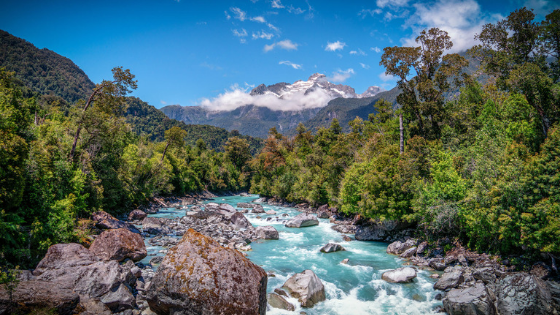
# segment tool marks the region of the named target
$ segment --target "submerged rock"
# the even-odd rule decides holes
[[[264,270],[254,264],[237,251],[220,246],[216,241],[189,228],[178,245],[170,249],[158,269],[147,290],[147,300],[151,309],[158,314],[266,314],[266,296],[267,276]]]
[[[311,307],[317,303],[325,300],[326,299],[324,287],[321,281],[312,270],[306,270],[301,273],[297,273],[287,280],[282,287],[284,289],[293,297],[298,299],[302,307]]]
[[[417,273],[415,269],[410,267],[403,267],[394,270],[390,270],[383,273],[382,275],[382,279],[388,282],[395,283],[406,283],[414,281],[412,280],[417,277]]]
[[[332,243],[328,243],[319,250],[324,253],[328,253],[340,251],[345,251],[345,248],[338,244]]]
[[[289,311],[294,311],[295,309],[294,305],[290,303],[283,297],[276,293],[270,293],[268,296],[268,302],[272,307],[282,309]]]
[[[279,234],[277,230],[272,226],[260,226],[256,228],[256,234],[257,238],[261,239],[270,240],[278,240],[279,238]]]
[[[89,250],[103,260],[113,260],[122,261],[127,258],[138,261],[147,256],[147,252],[146,247],[142,238],[139,234],[133,233],[126,229],[120,228],[122,229],[106,230],[97,237],[92,244]]]
[[[287,227],[294,227],[296,228],[305,227],[317,225],[320,223],[319,222],[315,216],[310,214],[305,213],[301,213],[289,221],[284,225]]]

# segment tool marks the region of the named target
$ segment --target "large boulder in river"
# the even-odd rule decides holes
[[[143,220],[147,215],[144,211],[137,209],[132,211],[131,211],[128,216],[128,220],[130,221],[139,220]]]
[[[98,298],[102,300],[114,295],[114,291],[119,291],[120,297],[127,296],[127,299],[122,299],[123,303],[111,300],[110,308],[115,311],[119,311],[132,307],[134,300],[129,289],[136,279],[129,269],[133,268],[126,264],[121,266],[117,261],[113,260],[107,262],[103,261],[90,251],[81,245],[73,243],[67,244],[58,244],[51,246],[48,250],[46,255],[37,266],[33,272],[34,280],[45,281],[55,283],[62,282],[71,284],[75,293],[79,294],[81,302],[93,298]]]
[[[406,236],[409,228],[412,227],[412,224],[404,221],[388,220],[383,220],[385,221],[378,222],[368,225],[363,225],[357,226],[355,233],[355,239],[363,241],[392,241],[397,240]]]
[[[229,219],[233,225],[237,228],[247,228],[252,227],[252,225],[244,215],[240,212],[235,212],[234,214],[229,217]]]
[[[160,218],[150,217],[146,217],[142,222],[142,227],[143,231],[147,233],[156,235],[161,234],[168,234],[169,230],[170,229],[166,226],[167,220]]]
[[[287,227],[296,228],[312,226],[320,224],[316,216],[309,214],[305,213],[301,213],[287,222],[285,225]]]
[[[254,206],[251,211],[253,213],[258,213],[256,214],[265,213],[264,209],[262,205],[254,205]]]
[[[320,280],[312,270],[306,270],[302,272],[294,275],[286,281],[282,287],[284,289],[293,297],[298,299],[302,307],[311,307],[317,303],[326,300],[324,286]]]
[[[267,305],[266,298],[267,276],[265,271],[253,263],[236,250],[224,248],[216,241],[189,228],[178,245],[170,249],[158,269],[146,293],[148,303],[152,311],[161,314],[265,314]]]
[[[276,293],[270,293],[268,296],[268,302],[272,307],[282,309],[289,311],[294,311],[295,307],[283,297]]]
[[[417,240],[413,239],[410,239],[405,242],[397,241],[396,241],[389,244],[386,251],[388,254],[399,255],[403,254],[406,251],[411,248],[416,246]]]
[[[443,305],[446,312],[451,315],[480,315],[478,314],[492,315],[496,314],[494,307],[486,288],[483,283],[478,282],[473,286],[462,289],[453,289],[449,291],[443,300]],[[518,314],[525,314],[523,313],[515,313]]]
[[[345,251],[345,248],[338,244],[334,243],[328,243],[319,250],[324,253],[328,253],[340,251]]]
[[[102,229],[112,229],[125,228],[135,233],[141,233],[135,226],[130,223],[119,220],[112,216],[106,212],[102,211],[99,211],[92,214],[92,220],[97,228]]]
[[[81,299],[78,294],[74,292],[72,283],[64,281],[43,281],[31,280],[29,281],[21,281],[12,293],[12,298],[10,301],[10,296],[4,285],[0,286],[0,315],[9,314],[30,314],[37,310],[42,310],[47,309],[56,311],[57,314],[69,315],[73,314],[75,309]]]
[[[130,232],[129,230],[121,228],[122,229],[106,230],[97,237],[91,245],[89,250],[103,260],[113,260],[122,261],[127,258],[138,261],[147,256],[147,252],[146,247],[142,238],[139,234]]]
[[[413,279],[417,277],[417,273],[415,269],[410,267],[404,267],[393,270],[390,270],[383,273],[382,275],[382,279],[388,282],[395,283],[408,283],[413,281]]]
[[[279,234],[277,230],[272,226],[258,226],[255,231],[257,236],[257,238],[261,239],[270,240],[278,240],[279,238]]]
[[[549,288],[545,282],[537,277],[526,273],[514,273],[506,276],[497,281],[495,286],[496,306],[499,314],[533,314],[538,315],[543,314],[552,314],[551,304],[551,293]]]

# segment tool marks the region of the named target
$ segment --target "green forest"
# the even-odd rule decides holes
[[[476,77],[463,70],[470,65],[463,55],[446,53],[454,45],[446,32],[435,28],[423,31],[417,39],[417,47],[386,47],[380,60],[387,73],[398,78],[397,107],[381,99],[371,109],[368,120],[356,119],[349,122],[350,132],[335,119],[329,128],[321,128],[314,134],[301,123],[295,136],[287,137],[272,128],[265,142],[218,128],[189,126],[169,119],[139,99],[126,96],[138,85],[131,71],[119,67],[113,68],[113,77],[97,84],[78,100],[55,89],[50,98],[30,93],[17,68],[0,70],[0,231],[0,263],[28,267],[40,260],[50,245],[63,242],[88,243],[88,219],[91,213],[102,210],[115,214],[126,213],[156,196],[177,195],[208,190],[213,192],[246,191],[295,203],[305,202],[316,206],[328,203],[345,214],[373,220],[400,220],[416,223],[418,237],[430,240],[449,237],[475,250],[504,255],[514,254],[529,257],[560,253],[560,63],[560,10],[553,11],[540,23],[529,9],[519,9],[497,23],[485,25],[477,38],[480,43],[466,53],[481,64]]]

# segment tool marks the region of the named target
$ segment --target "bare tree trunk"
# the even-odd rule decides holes
[[[83,109],[82,113],[82,117],[93,101],[96,94],[97,94],[107,85],[105,84],[104,84],[95,89],[94,90]],[[81,120],[78,125],[78,128],[76,132],[71,151],[69,157],[70,161],[72,161],[74,156],[76,147],[80,132],[82,128],[81,125]]]
[[[403,116],[401,112],[399,115],[399,119],[400,137],[400,154],[403,154],[404,152],[404,135],[403,120]]]
[[[161,159],[160,164],[163,163],[166,152],[169,146],[169,142],[167,143],[165,148]]]

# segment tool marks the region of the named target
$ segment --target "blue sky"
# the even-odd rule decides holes
[[[359,93],[376,84],[390,90],[396,83],[385,76],[379,63],[383,48],[389,46],[414,45],[414,39],[421,30],[435,26],[447,30],[455,44],[455,52],[474,45],[473,35],[478,32],[483,24],[501,19],[515,9],[524,6],[532,8],[540,16],[560,7],[555,1],[538,0],[482,1],[469,0],[433,1],[395,0],[358,1],[276,0],[194,1],[179,0],[135,1],[10,1],[0,0],[1,11],[0,28],[26,40],[41,48],[47,48],[71,59],[96,83],[111,76],[110,69],[115,66],[127,67],[137,76],[139,87],[133,94],[157,107],[171,104],[197,105],[206,98],[211,99],[232,90],[243,91],[261,83],[268,84],[305,80],[314,72],[325,73],[331,81],[351,85]]]

